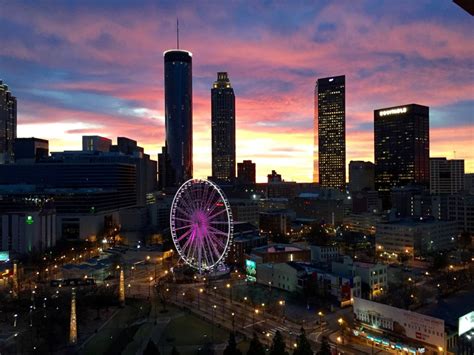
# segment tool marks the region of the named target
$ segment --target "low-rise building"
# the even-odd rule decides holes
[[[345,256],[341,261],[332,261],[332,272],[350,276],[360,276],[363,285],[362,290],[362,294],[367,296],[371,299],[378,296],[388,290],[387,265],[379,263],[354,262],[350,257]]]
[[[258,263],[280,263],[292,261],[300,261],[309,262],[311,257],[311,253],[309,249],[293,244],[272,244],[270,245],[264,246],[252,249],[250,257]]]
[[[359,276],[349,276],[336,274],[319,269],[308,263],[300,262],[287,262],[285,263],[269,263],[257,264],[257,282],[263,285],[291,292],[303,292],[304,288],[310,288],[312,283],[313,289],[317,290],[319,296],[332,297],[341,303],[341,307],[351,304],[353,297],[359,297],[361,293],[361,281]]]
[[[383,220],[383,216],[379,214],[369,213],[351,213],[351,214],[344,216],[344,226],[350,231],[362,233],[366,235],[374,235],[376,232],[376,225]]]
[[[330,245],[326,246],[312,245],[310,246],[311,254],[311,262],[316,263],[325,263],[333,261],[338,259],[340,256],[339,247]]]
[[[53,202],[48,200],[38,200],[11,201],[7,203],[0,203],[0,251],[7,251],[19,254],[25,254],[33,252],[42,252],[55,246],[57,237],[56,234],[56,211]]]
[[[405,255],[411,258],[415,256],[423,256],[436,251],[444,251],[454,249],[457,232],[457,226],[455,221],[441,221],[434,218],[418,218],[416,219],[403,219],[378,223],[376,227],[376,253],[383,257],[393,258],[395,261],[401,255]]]

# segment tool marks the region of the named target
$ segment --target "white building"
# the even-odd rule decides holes
[[[336,246],[322,246],[312,245],[310,246],[311,254],[311,262],[315,263],[322,262],[324,262],[323,263],[332,261],[338,259],[339,255],[339,248]]]
[[[387,265],[379,263],[375,264],[371,263],[355,262],[349,257],[345,256],[341,262],[332,262],[332,272],[352,276],[358,276],[366,286],[370,298],[376,297],[388,289],[387,269],[388,269]]]
[[[288,262],[286,263],[265,263],[257,264],[257,282],[270,288],[276,288],[290,292],[297,292],[302,291],[306,283],[311,282],[317,282],[317,287],[321,292],[332,296],[341,302],[341,306],[349,305],[354,297],[361,297],[361,278],[357,276],[342,275],[324,271],[314,267],[307,263],[295,262]]]

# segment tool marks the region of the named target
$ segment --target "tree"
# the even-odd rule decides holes
[[[143,350],[143,355],[160,355],[159,349],[158,348],[154,342],[150,339],[144,351]]]
[[[440,270],[445,268],[448,264],[448,258],[447,253],[445,253],[439,252],[441,253],[438,253],[433,256],[432,267],[435,270]]]
[[[285,347],[285,343],[283,337],[280,332],[280,331],[277,330],[273,339],[270,350],[270,355],[288,355],[288,352],[286,352]]]
[[[459,237],[459,244],[463,250],[464,250],[468,249],[471,245],[472,244],[472,240],[470,232],[466,231],[462,231]]]
[[[237,346],[235,338],[235,335],[232,331],[229,336],[228,344],[223,353],[223,355],[242,355],[241,351],[237,348]]]
[[[302,327],[301,332],[298,339],[297,346],[294,352],[293,351],[293,355],[313,355],[313,350],[312,352],[311,346],[306,336],[305,331]]]
[[[310,225],[310,230],[304,237],[307,242],[314,245],[322,245],[320,246],[328,245],[330,241],[330,237],[323,225],[319,223],[314,223]]]
[[[253,337],[250,343],[249,350],[248,348],[247,355],[265,355],[265,350],[263,346],[259,340],[256,333],[253,333]]]
[[[179,351],[177,350],[176,346],[173,346],[172,350],[171,351],[171,355],[180,355]]]
[[[327,337],[325,336],[323,336],[321,340],[321,345],[319,350],[317,353],[317,355],[331,355],[331,350],[329,342]]]

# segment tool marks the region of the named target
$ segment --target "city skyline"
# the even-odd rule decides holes
[[[200,15],[213,4],[187,5],[179,8],[169,4],[137,6],[99,4],[94,12],[87,12],[86,5],[70,6],[66,4],[37,7],[12,4],[8,14],[0,15],[5,25],[5,49],[0,56],[1,76],[18,99],[18,136],[50,139],[50,151],[79,148],[80,136],[97,134],[109,137],[125,135],[137,140],[155,158],[164,142],[164,88],[162,52],[174,47],[176,14],[180,17],[181,46],[193,52],[194,68],[194,177],[211,176],[211,102],[208,91],[218,71],[229,71],[236,94],[237,162],[250,159],[257,164],[257,181],[264,181],[271,170],[277,168],[285,180],[312,181],[313,168],[313,92],[316,79],[338,73],[346,75],[347,164],[352,160],[373,160],[373,139],[373,110],[416,102],[430,107],[430,157],[444,156],[466,160],[466,172],[474,172],[472,111],[474,86],[470,66],[473,51],[469,35],[471,17],[451,2],[430,6],[430,2],[377,6],[374,2],[358,3],[352,11],[340,4],[291,7],[293,17],[287,20],[284,15],[290,5],[278,3],[260,20],[242,5],[233,4],[228,12],[214,3],[212,20]]]

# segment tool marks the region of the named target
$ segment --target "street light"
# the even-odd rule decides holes
[[[229,290],[229,296],[231,304],[232,304],[233,301],[232,288],[230,283],[227,283],[226,286]]]
[[[259,310],[257,309],[255,309],[253,313],[253,320],[252,318],[253,322],[253,329],[255,332],[255,316],[259,314]]]
[[[198,309],[200,309],[200,294],[203,293],[204,290],[201,288],[200,287],[198,294]]]
[[[319,311],[318,313],[319,319],[320,329],[322,333],[322,319],[324,315],[322,311]]]
[[[284,320],[285,317],[285,301],[283,300],[281,300],[278,302],[279,304],[282,308],[282,316]]]
[[[343,335],[344,326],[343,328],[344,323],[344,319],[342,317],[338,319],[338,323],[340,327],[340,330],[341,336],[337,338],[340,338],[343,344],[344,339],[343,338],[344,333]]]
[[[151,284],[153,280],[153,278],[151,275],[149,278],[149,286],[148,291],[149,289],[148,295],[149,300],[151,296]]]

